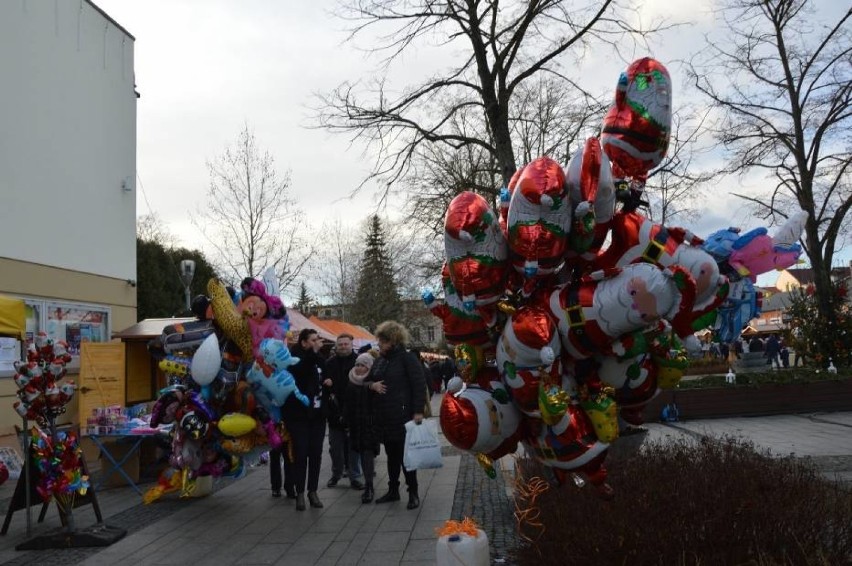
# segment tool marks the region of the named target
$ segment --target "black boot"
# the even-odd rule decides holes
[[[323,508],[323,505],[318,496],[316,492],[308,492],[308,500],[312,508]]]
[[[302,511],[306,510],[306,506],[304,493],[298,493],[296,497],[296,510],[301,511]]]
[[[390,502],[399,501],[400,499],[399,489],[398,486],[391,486],[386,494],[379,498],[375,500],[375,504],[381,504]]]
[[[367,484],[363,492],[361,499],[362,503],[366,504],[372,502],[374,497],[374,490],[372,484]]]
[[[409,499],[407,505],[407,509],[412,510],[418,508],[420,504],[418,493],[416,488],[414,489],[409,489]]]

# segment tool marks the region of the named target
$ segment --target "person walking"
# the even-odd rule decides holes
[[[349,374],[344,407],[349,430],[350,447],[360,458],[365,487],[361,497],[362,503],[369,503],[373,501],[374,493],[375,458],[379,453],[380,446],[374,407],[376,394],[370,388],[365,385],[365,380],[374,364],[375,357],[369,353],[363,353],[358,355],[354,365]]]
[[[425,382],[423,367],[419,360],[405,349],[408,339],[408,333],[402,325],[395,321],[386,321],[377,326],[376,333],[380,355],[364,384],[377,394],[376,412],[381,439],[387,456],[388,482],[388,492],[374,502],[381,504],[400,500],[399,475],[403,470],[408,490],[409,497],[407,509],[415,509],[420,505],[416,470],[404,470],[403,459],[406,422],[411,420],[420,425],[424,417],[423,412],[426,400]]]
[[[291,350],[292,355],[299,358],[299,362],[289,368],[300,391],[312,401],[308,406],[303,405],[294,395],[290,395],[283,406],[282,415],[292,439],[294,451],[293,478],[296,494],[296,510],[305,511],[305,487],[311,507],[318,508],[323,507],[317,493],[326,423],[322,408],[322,388],[324,364],[319,352],[322,347],[322,341],[316,330],[307,328],[299,332],[298,341]]]
[[[771,368],[774,366],[776,370],[781,368],[779,357],[780,349],[780,343],[776,334],[771,334],[765,345],[765,356],[767,359],[767,363]]]
[[[332,475],[327,484],[329,488],[335,487],[344,475],[348,475],[350,486],[359,491],[365,487],[360,480],[361,472],[358,455],[350,450],[345,413],[346,395],[350,372],[355,364],[357,356],[353,350],[353,336],[345,333],[339,335],[336,340],[334,355],[326,362],[326,372],[323,384],[323,401],[328,425],[329,453],[332,464]]]
[[[293,481],[292,464],[288,456],[288,443],[284,443],[279,447],[269,451],[270,480],[272,493],[272,497],[281,497],[282,481],[282,459],[284,472],[283,479],[283,486],[288,499],[296,499],[296,493]]]

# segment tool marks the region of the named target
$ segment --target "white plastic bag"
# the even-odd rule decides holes
[[[403,464],[406,470],[430,469],[442,467],[441,449],[437,434],[434,420],[424,420],[418,425],[412,420],[405,424],[406,432],[404,451]]]

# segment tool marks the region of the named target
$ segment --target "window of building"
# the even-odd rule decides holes
[[[429,343],[433,343],[436,339],[435,330],[434,326],[431,326],[427,327],[427,339]]]
[[[411,331],[412,336],[413,340],[418,341],[418,343],[421,339],[421,331],[420,327],[413,327]]]
[[[110,327],[111,308],[107,307],[68,302],[47,301],[25,298],[26,308],[26,346],[34,342],[35,336],[40,332],[45,332],[47,336],[55,341],[63,340],[68,343],[68,350],[73,360],[66,366],[70,369],[79,369],[80,346],[84,342],[108,342],[111,336]],[[0,346],[3,350],[0,365],[0,377],[10,377],[15,374],[12,364],[18,357],[20,345],[16,339],[9,342],[5,342]],[[13,355],[14,359],[6,359]]]

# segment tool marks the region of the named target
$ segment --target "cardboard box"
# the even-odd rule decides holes
[[[128,442],[116,442],[104,442],[105,447],[116,462],[121,461],[133,447],[133,444]],[[126,474],[136,483],[139,481],[140,461],[138,449],[122,466]],[[129,485],[127,481],[121,473],[116,468],[109,476],[100,488],[103,489],[117,487],[121,487]],[[113,465],[102,452],[99,459],[100,465],[100,470],[99,479],[113,469]]]

